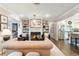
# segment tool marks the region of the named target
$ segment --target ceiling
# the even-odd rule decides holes
[[[37,5],[33,3],[0,3],[0,5],[9,10],[13,12],[14,13],[15,13],[20,16],[21,14],[21,16],[24,15],[26,17],[33,17],[33,13],[34,14],[39,17],[43,17],[50,16],[48,17],[50,21],[51,20],[54,20],[62,15],[77,5],[77,3],[41,3]]]

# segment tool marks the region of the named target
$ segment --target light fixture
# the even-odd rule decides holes
[[[48,18],[50,17],[50,14],[46,14],[45,17]]]
[[[34,18],[33,22],[36,23],[36,20]]]
[[[3,29],[1,33],[2,36],[9,35],[11,35],[11,31],[8,29]]]
[[[37,15],[33,14],[34,19],[37,17],[35,16]]]
[[[2,36],[4,41],[5,41],[9,40],[12,34],[10,30],[8,29],[3,29],[3,31],[1,33]]]
[[[40,5],[40,3],[34,3],[34,5]]]
[[[36,16],[37,15],[33,14],[33,22],[36,23]]]

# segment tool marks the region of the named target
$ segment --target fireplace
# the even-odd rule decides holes
[[[41,40],[41,32],[31,32],[31,39],[32,41],[37,40]]]

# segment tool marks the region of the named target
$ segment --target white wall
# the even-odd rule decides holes
[[[54,21],[51,25],[50,32],[50,37],[55,39],[54,36]]]
[[[68,21],[72,21],[72,28],[79,28],[79,13],[76,14],[68,18],[65,19],[61,21],[59,21],[59,26],[61,26],[61,25],[65,25],[65,28],[64,27],[65,31],[64,32],[68,30],[68,27],[67,26],[68,26]],[[63,35],[62,36],[63,39],[64,39],[64,37],[66,38],[68,38],[68,35],[65,35],[65,33],[64,33],[65,36],[63,37]],[[59,36],[59,39],[60,39],[60,34],[58,33]],[[58,29],[60,29],[58,28]],[[66,36],[66,37],[65,37]]]
[[[50,30],[50,37],[56,40],[58,40],[58,26],[57,22],[52,22]]]
[[[58,40],[58,24],[59,23],[55,22],[54,27],[54,34],[55,40]]]
[[[0,6],[0,14],[3,15],[7,16],[7,18],[10,13],[6,10]]]
[[[18,20],[11,18],[9,18],[8,21],[8,27],[12,32],[12,23],[17,23],[18,25],[18,36],[21,32],[20,28],[21,30],[20,23]]]
[[[9,14],[8,11],[7,11],[4,9],[0,7],[0,15],[4,15],[8,17]],[[0,32],[0,37],[1,35],[1,30]]]

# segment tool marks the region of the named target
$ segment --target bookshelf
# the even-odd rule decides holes
[[[49,25],[47,20],[43,20],[42,23],[42,27],[43,33],[49,33]]]
[[[49,25],[47,20],[37,19],[36,20],[30,19],[23,19],[22,21],[22,25],[23,29],[22,27],[22,33],[27,35],[28,33],[29,37],[29,40],[31,40],[31,32],[35,31],[34,32],[36,31],[37,33],[37,30],[40,30],[38,32],[40,32],[42,36],[43,33],[49,33]]]
[[[22,32],[26,34],[29,34],[29,20],[28,19],[26,20],[22,20]]]

